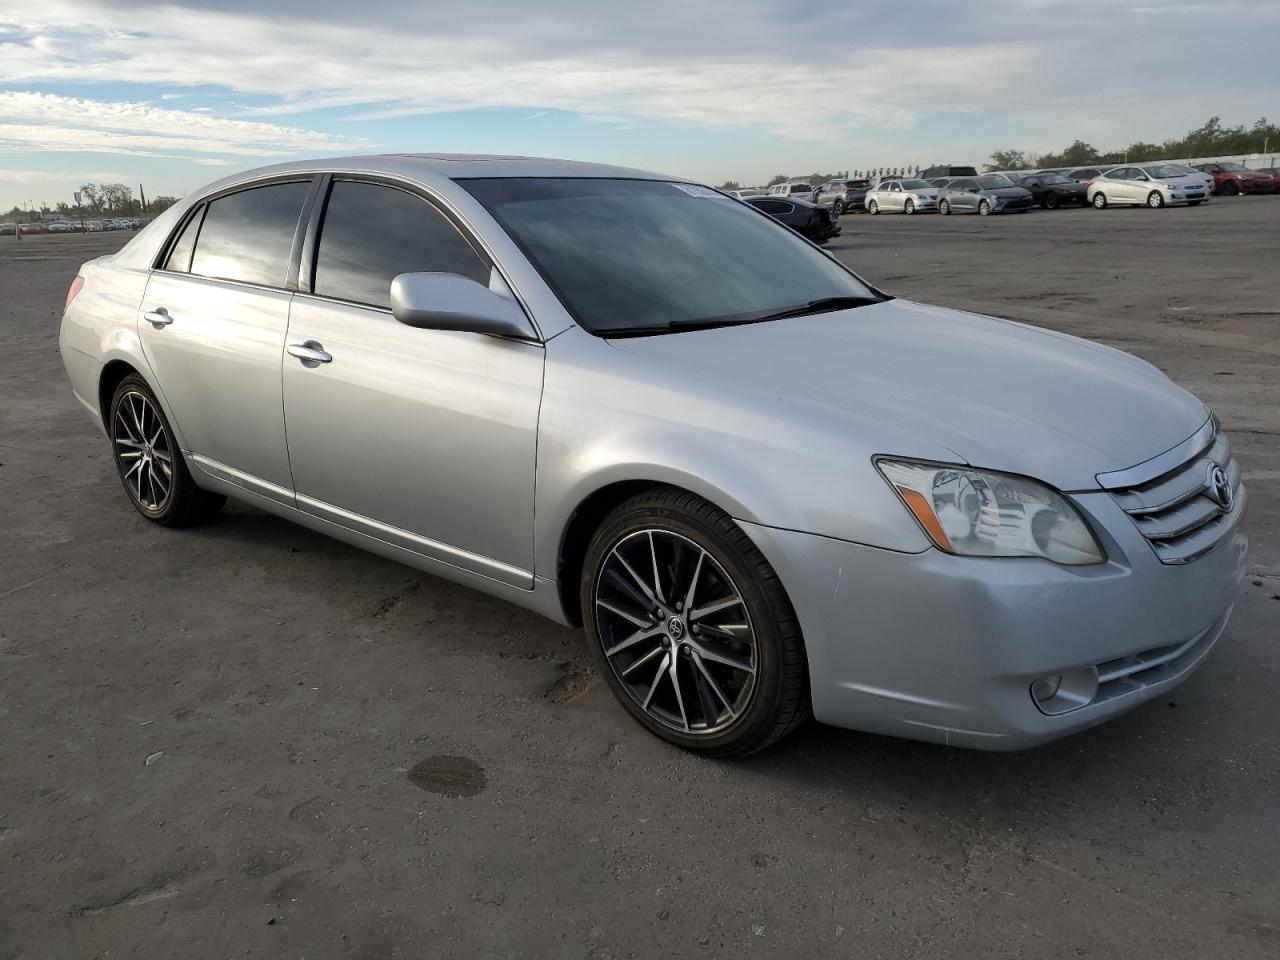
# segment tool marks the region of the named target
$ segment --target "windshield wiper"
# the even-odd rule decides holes
[[[871,305],[882,302],[882,298],[858,296],[838,296],[817,299],[800,306],[786,309],[755,318],[755,322],[767,321],[792,318]]]
[[[837,296],[817,299],[802,305],[765,313],[715,317],[678,319],[665,323],[598,330],[598,335],[606,338],[647,336],[757,323],[803,316],[870,305],[883,302],[882,298],[858,296]]]

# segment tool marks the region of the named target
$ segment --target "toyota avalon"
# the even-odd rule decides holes
[[[1039,328],[891,297],[767,214],[696,182],[596,164],[502,157],[386,156],[292,163],[235,175],[187,195],[114,254],[83,264],[66,295],[59,347],[75,396],[103,431],[126,497],[142,518],[174,528],[212,519],[227,496],[583,629],[602,678],[627,712],[652,733],[687,749],[721,756],[761,750],[810,717],[845,727],[975,748],[1019,749],[1097,724],[1169,690],[1205,659],[1227,624],[1244,564],[1246,492],[1226,435],[1203,404],[1148,363],[1114,349]]]

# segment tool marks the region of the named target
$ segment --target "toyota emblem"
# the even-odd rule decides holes
[[[1216,501],[1225,513],[1232,509],[1233,501],[1233,491],[1228,476],[1221,466],[1210,462],[1206,482],[1206,489],[1210,497]]]

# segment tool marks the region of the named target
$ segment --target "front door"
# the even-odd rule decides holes
[[[295,295],[290,312],[283,380],[289,454],[299,508],[336,523],[461,568],[525,588],[532,587],[534,470],[544,351],[540,344],[468,333],[411,328],[398,322],[389,311],[390,282],[400,272],[456,273],[505,290],[489,264],[439,210],[417,194],[383,183],[337,180],[332,184],[319,231],[311,290]]]
[[[138,326],[143,348],[161,394],[195,465],[274,500],[293,502],[281,399],[281,363],[289,312],[288,272],[302,208],[313,186],[309,180],[250,188],[215,199],[195,209],[168,253],[164,264],[149,277]]]

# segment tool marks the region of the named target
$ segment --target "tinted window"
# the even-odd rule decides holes
[[[597,178],[499,178],[457,180],[492,213],[547,279],[571,313],[586,329],[606,335],[618,330],[664,332],[683,325],[748,322],[831,297],[879,299],[848,270],[779,223],[746,210],[705,187],[675,182]]]
[[[792,208],[791,204],[785,202],[774,200],[762,200],[758,201],[752,201],[754,205],[763,211],[773,215],[789,212]]]
[[[165,262],[164,269],[177,272],[188,272],[197,236],[205,209],[202,205],[190,219],[171,249],[168,257]]]
[[[295,234],[302,205],[311,187],[311,182],[298,182],[254,188],[220,198],[208,203],[191,262],[191,273],[214,278],[235,280],[279,287],[285,284]]]
[[[976,188],[976,181],[969,179],[959,179],[952,181],[949,185],[950,187],[957,190],[962,190]]]
[[[394,187],[338,180],[332,186],[320,232],[313,288],[315,294],[388,308],[391,280],[400,273],[435,272],[460,274],[488,286],[491,270],[452,224],[439,211],[420,197]]]

